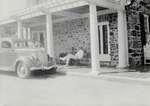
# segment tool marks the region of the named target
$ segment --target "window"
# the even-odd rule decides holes
[[[7,41],[3,41],[1,44],[1,47],[4,48],[11,48],[11,43]]]
[[[146,33],[150,33],[150,29],[149,20],[149,16],[148,15],[144,15],[144,25],[145,31]]]
[[[45,47],[45,35],[44,31],[34,31],[33,33],[32,31],[32,36],[31,40],[35,43],[37,42],[41,44],[42,47]]]
[[[109,54],[109,23],[107,22],[102,22],[104,23],[100,23],[98,26],[98,32],[99,34],[98,33],[99,37],[99,53],[102,54]]]
[[[102,56],[105,61],[106,59],[106,57],[108,57],[107,59],[111,60],[110,59],[110,55],[109,57],[110,51],[109,38],[109,22],[102,22],[98,24],[98,30],[99,44],[99,49],[100,59]]]
[[[150,19],[149,21],[150,17],[148,15],[144,15],[144,26],[146,37],[146,42],[149,46],[150,44],[150,21],[149,23]]]

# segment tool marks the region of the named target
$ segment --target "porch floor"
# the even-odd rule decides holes
[[[113,68],[101,67],[100,71],[99,76],[102,75],[107,75],[121,77],[135,78],[146,79],[150,79],[150,66],[140,66],[142,67],[131,68],[123,69]],[[87,74],[91,72],[91,68],[90,67],[82,66],[67,66],[69,67],[63,66],[59,66],[59,71],[67,72],[71,72],[81,74]]]

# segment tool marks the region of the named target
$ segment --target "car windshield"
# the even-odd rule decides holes
[[[43,48],[41,44],[39,43],[41,42],[37,42],[27,41],[15,41],[14,43],[14,47],[17,48],[21,48],[19,49],[24,48]]]

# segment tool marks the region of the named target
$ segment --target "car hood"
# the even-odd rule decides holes
[[[15,50],[18,55],[21,56],[27,56],[35,58],[38,58],[43,65],[47,65],[48,62],[46,61],[48,61],[47,56],[47,54],[44,48],[39,48],[41,49],[37,48],[39,49],[17,49]]]

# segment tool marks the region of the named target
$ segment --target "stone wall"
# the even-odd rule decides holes
[[[58,57],[60,53],[69,52],[71,52],[73,46],[76,49],[80,48],[78,47],[83,47],[86,51],[90,53],[90,37],[89,20],[88,18],[84,18],[82,19],[76,19],[69,21],[67,21],[59,23],[54,24],[54,34],[55,52],[56,56]],[[110,55],[111,57],[111,61],[109,62],[101,62],[102,65],[116,66],[118,63],[118,39],[117,22],[117,13],[112,13],[114,14],[104,15],[98,16],[98,22],[102,22],[109,21],[110,33],[110,45],[111,51]]]
[[[143,45],[144,47],[143,43],[144,35],[141,31],[141,25],[143,24],[140,20],[140,14],[142,14],[146,12],[147,11],[148,11],[145,7],[140,5],[140,1],[141,1],[143,0],[138,0],[131,6],[126,8],[127,18],[127,24],[128,34],[129,50],[129,62],[130,66],[133,66],[142,65],[144,61],[144,56]]]
[[[127,12],[127,18],[128,16],[127,21],[128,36],[129,50],[129,62],[130,66],[141,65],[143,61],[143,49],[141,37],[142,37],[141,35],[140,20],[139,13],[131,13],[131,11],[129,15]]]
[[[80,48],[78,47],[83,47],[83,49],[90,53],[90,41],[89,26],[89,22],[88,18],[85,18],[81,19],[76,19],[58,23],[55,23],[53,26],[54,33],[54,37],[55,53],[57,57],[61,54],[59,53],[62,53],[71,52],[73,48],[76,49]]]
[[[117,18],[117,13],[111,13],[113,14],[105,15],[98,16],[98,22],[103,22],[108,21],[109,22],[110,34],[110,52],[111,60],[110,64],[112,66],[116,66],[118,63],[118,32],[117,23],[118,25]],[[106,62],[102,64],[106,65],[109,65],[109,63],[108,62]]]

